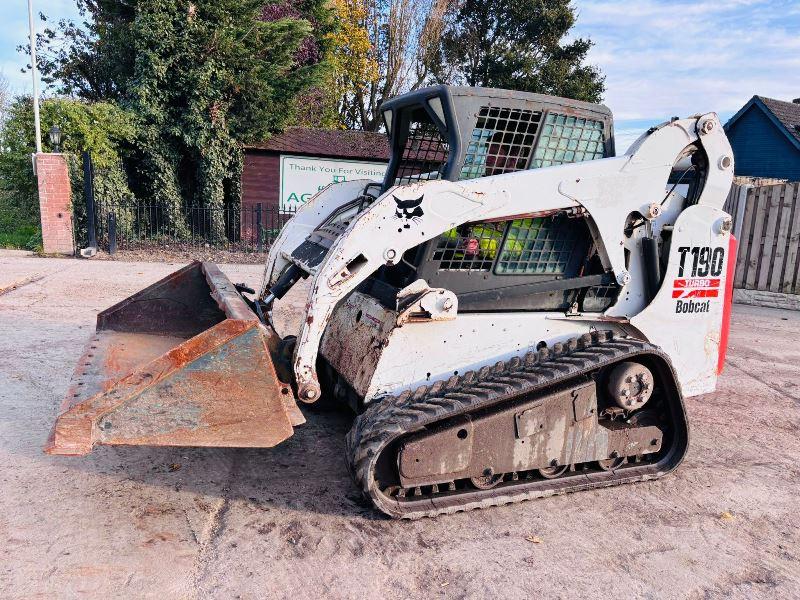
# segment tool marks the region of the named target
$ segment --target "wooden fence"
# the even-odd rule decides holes
[[[738,236],[739,244],[734,284],[738,288],[795,294],[800,294],[799,270],[800,266],[800,182],[759,185],[755,187],[734,185],[725,204],[725,210],[734,217],[734,233]]]

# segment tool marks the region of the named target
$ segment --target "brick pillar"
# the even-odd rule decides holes
[[[36,155],[36,165],[44,252],[48,254],[65,254],[74,255],[73,232],[73,222],[71,202],[71,191],[69,174],[65,156],[59,153],[41,153]]]

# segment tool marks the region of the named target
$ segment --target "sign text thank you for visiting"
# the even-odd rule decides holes
[[[294,210],[306,202],[320,190],[332,183],[363,179],[372,180],[378,182],[382,181],[388,165],[384,163],[302,157],[285,155],[281,157],[280,170],[280,210]]]

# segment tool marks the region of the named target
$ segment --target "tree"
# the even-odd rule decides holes
[[[435,80],[475,86],[495,87],[550,94],[595,102],[600,101],[604,90],[604,78],[598,68],[584,64],[592,42],[581,38],[565,43],[564,38],[575,24],[576,14],[569,0],[462,0],[456,12],[446,25],[433,69]]]
[[[345,30],[352,29],[349,39],[359,42],[334,46],[332,62],[338,68],[339,113],[344,127],[376,131],[381,128],[379,106],[383,100],[421,87],[428,81],[433,60],[438,54],[437,50],[446,17],[455,0],[336,0],[345,7],[339,11],[340,20],[346,21]],[[363,45],[367,39],[370,45],[367,50]],[[357,62],[357,68],[352,68],[353,59]]]
[[[121,201],[131,195],[122,163],[123,150],[133,136],[134,129],[131,116],[114,104],[101,102],[93,103],[71,99],[56,98],[43,100],[40,111],[42,131],[46,132],[55,124],[62,130],[62,151],[67,154],[74,199],[82,197],[83,174],[79,155],[84,150],[91,151],[96,172],[95,187],[105,200],[110,203]],[[26,222],[38,222],[38,206],[36,182],[32,172],[31,155],[35,151],[32,97],[16,97],[10,104],[0,134],[3,150],[0,154],[0,180],[6,200]],[[46,133],[42,140],[45,152],[52,151]],[[76,209],[82,205],[75,201]]]
[[[61,92],[94,101],[110,99],[134,114],[135,131],[128,160],[137,195],[164,207],[170,227],[180,233],[185,226],[182,207],[186,203],[209,207],[215,236],[223,237],[225,230],[223,207],[236,204],[240,198],[241,142],[262,140],[294,119],[297,96],[320,81],[326,67],[320,60],[327,50],[326,36],[332,26],[326,0],[283,0],[279,2],[251,0],[77,0],[87,20],[82,28],[68,21],[47,29],[37,41],[42,51],[44,76]]]
[[[0,72],[0,126],[3,122],[5,117],[5,112],[8,106],[10,98],[8,80]]]
[[[82,20],[77,23],[68,19],[62,19],[55,23],[50,23],[45,15],[40,14],[40,18],[46,25],[37,36],[37,56],[42,82],[60,94],[95,101],[121,100],[134,67],[134,56],[130,49],[130,25],[135,19],[137,1],[103,0],[75,0]],[[29,55],[29,46],[21,45],[17,50]]]
[[[378,63],[374,60],[369,35],[365,27],[366,11],[364,0],[330,0],[336,25],[327,35],[328,52],[326,58],[328,66],[324,84],[310,91],[303,99],[302,105],[306,107],[298,116],[298,124],[325,128],[338,129],[346,127],[341,110],[342,99],[352,96],[353,90],[365,88],[378,78]]]

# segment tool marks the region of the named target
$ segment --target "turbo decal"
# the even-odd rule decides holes
[[[687,279],[675,279],[672,298],[703,298],[718,297],[720,286],[720,278],[709,279],[705,278]]]

